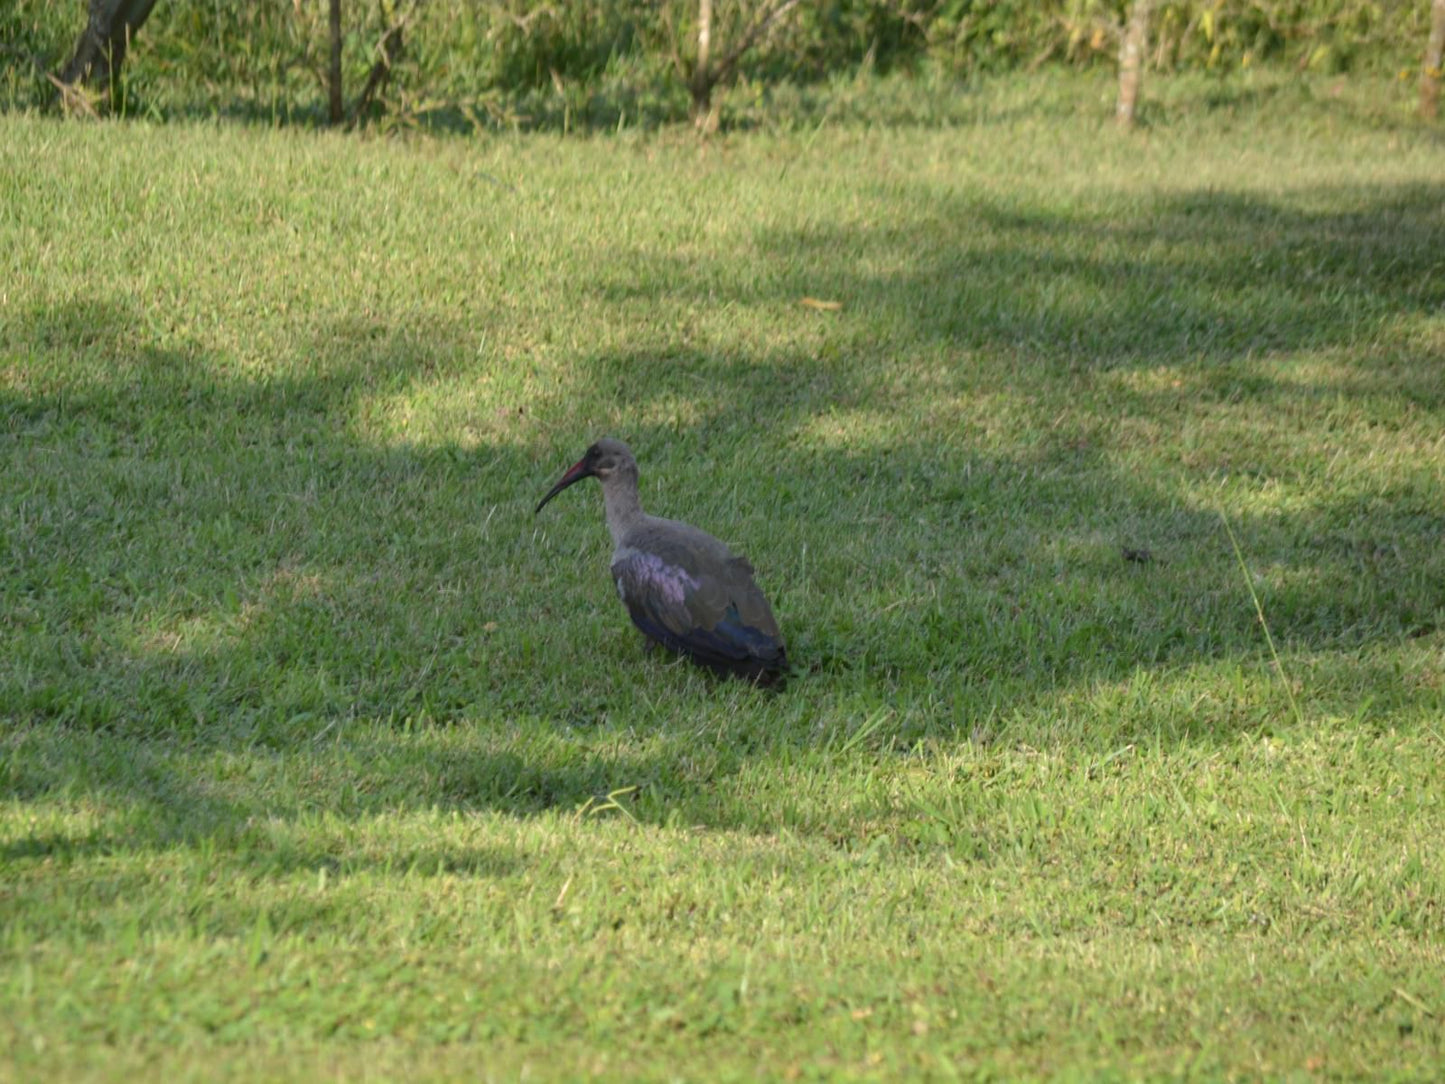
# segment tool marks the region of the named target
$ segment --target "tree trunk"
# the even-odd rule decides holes
[[[707,132],[716,127],[717,115],[712,99],[713,91],[720,85],[726,85],[731,79],[742,56],[770,34],[803,0],[768,0],[758,5],[751,23],[726,53],[717,61],[712,60],[713,0],[699,0],[698,43],[698,57],[689,79],[694,123]]]
[[[344,121],[344,110],[342,76],[342,21],[341,0],[329,0],[329,61],[328,72],[329,118],[331,124],[337,125]]]
[[[1442,61],[1442,56],[1445,52],[1445,0],[1433,0],[1430,31],[1422,67],[1419,98],[1419,115],[1428,120],[1434,120],[1438,117]]]
[[[387,10],[388,4],[382,3],[382,12],[383,19],[390,15],[395,18],[383,34],[375,50],[376,58],[361,91],[348,116],[348,125],[354,125],[388,81],[393,67],[400,58],[404,47],[404,31],[411,8],[399,14]]]
[[[698,53],[691,80],[692,113],[694,122],[702,129],[708,126],[711,115],[711,97],[713,86],[713,78],[710,55],[712,22],[712,0],[699,0],[698,33]]]
[[[1132,128],[1136,121],[1138,98],[1142,75],[1143,60],[1147,47],[1149,24],[1153,0],[1134,0],[1124,34],[1120,55],[1119,93],[1115,118],[1121,127]]]
[[[90,0],[88,23],[77,42],[73,56],[58,76],[60,83],[71,85],[81,82],[100,87],[113,97],[125,56],[132,38],[146,20],[155,4],[155,0]]]

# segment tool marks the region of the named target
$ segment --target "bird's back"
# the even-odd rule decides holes
[[[689,524],[646,515],[618,544],[612,566],[613,578],[635,624],[649,637],[720,672],[728,672],[763,681],[775,679],[787,666],[784,646],[771,607],[754,580],[752,566],[717,538]]]

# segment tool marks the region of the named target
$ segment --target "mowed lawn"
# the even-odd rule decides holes
[[[760,126],[699,144],[689,133],[373,138],[219,125],[0,119],[0,1077],[37,1080],[412,1079],[1437,1079],[1445,1049],[1445,138],[1412,122],[1383,82],[1154,83],[1146,129],[1118,136],[1105,76],[960,89],[942,124],[885,128],[854,114],[788,131]],[[778,613],[798,675],[776,696],[644,653],[606,574],[610,547],[592,482],[531,513],[560,472],[603,434],[634,445],[648,509],[703,525],[749,555]]]

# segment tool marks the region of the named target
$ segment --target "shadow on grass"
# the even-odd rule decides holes
[[[650,807],[729,827],[753,826],[743,800],[695,812],[691,794],[780,745],[812,746],[820,717],[889,704],[895,743],[959,736],[1028,712],[1067,717],[1071,699],[1148,674],[1261,664],[1256,617],[1215,511],[1186,495],[1186,479],[1261,484],[1314,471],[1337,399],[1378,401],[1381,425],[1445,407],[1437,360],[1410,346],[1411,321],[1441,312],[1445,185],[1302,194],[1300,207],[1204,192],[1160,199],[1128,224],[969,200],[875,228],[760,234],[761,264],[716,266],[620,252],[595,290],[618,305],[792,307],[802,295],[836,296],[846,306],[822,351],[780,347],[759,357],[664,343],[576,359],[577,387],[618,386],[620,417],[655,418],[666,401],[688,401],[697,421],[627,425],[647,474],[666,478],[676,503],[655,508],[720,530],[743,509],[753,517],[749,549],[778,600],[793,655],[811,672],[767,709],[790,721],[766,735],[705,738],[677,720],[709,699],[750,697],[643,661],[606,585],[597,506],[537,525],[529,507],[567,459],[525,428],[472,443],[380,441],[364,425],[376,402],[443,376],[464,329],[346,321],[312,329],[317,345],[260,379],[200,350],[145,345],[138,311],[97,301],[35,313],[3,330],[21,377],[0,389],[0,433],[14,490],[4,565],[7,659],[0,691],[33,747],[0,778],[0,793],[23,800],[56,793],[100,794],[128,808],[157,845],[241,833],[260,817],[300,817],[310,803],[354,817],[397,808],[564,810],[639,783],[665,798]],[[1284,570],[1265,600],[1275,635],[1300,666],[1323,657],[1356,676],[1317,695],[1312,711],[1349,717],[1367,700],[1408,715],[1440,701],[1440,691],[1359,656],[1369,645],[1437,635],[1445,596],[1445,500],[1438,475],[1415,474],[1388,493],[1352,491],[1249,513],[1236,527],[1251,565]],[[1029,741],[1224,741],[1278,716],[1278,705],[1244,704],[1122,719],[1106,737],[1057,729]],[[1118,456],[1121,423],[1171,428],[1216,409],[1225,439],[1204,439],[1194,460],[1140,472]],[[1019,432],[1006,454],[972,438],[981,400],[1005,391]],[[944,361],[923,386],[873,360],[886,349]],[[189,778],[187,756],[236,761],[235,785]],[[1330,362],[1294,381],[1262,361],[1304,350]],[[37,837],[12,845],[14,858],[111,843]],[[1278,446],[1256,432],[1270,415],[1296,417],[1303,436]],[[1103,384],[1118,369],[1161,375],[1153,384]],[[315,786],[282,779],[290,762],[317,769]],[[1125,562],[1122,547],[1150,550],[1149,563]],[[282,781],[245,781],[258,763]]]
[[[866,228],[828,227],[760,233],[757,258],[718,266],[618,252],[598,290],[609,301],[690,299],[715,305],[794,305],[805,296],[832,298],[908,340],[937,341],[956,351],[980,351],[968,360],[1011,378],[1020,364],[1045,366],[1056,384],[1078,371],[1197,362],[1223,367],[1274,352],[1347,346],[1359,353],[1361,381],[1379,380],[1367,350],[1373,326],[1401,316],[1438,314],[1445,302],[1445,281],[1437,248],[1445,234],[1445,183],[1296,193],[1290,203],[1234,193],[1204,191],[1161,197],[1146,206],[1109,208],[1107,216],[1057,214],[1026,205],[1004,206],[986,196],[934,201],[931,214]],[[1408,362],[1410,389],[1433,408],[1445,400],[1445,388],[1428,357]],[[1244,394],[1259,394],[1269,378],[1257,375]],[[870,193],[880,205],[891,201],[887,190]],[[1400,373],[1386,377],[1393,391]]]

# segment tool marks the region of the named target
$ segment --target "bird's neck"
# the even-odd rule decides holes
[[[638,480],[636,476],[620,473],[608,479],[603,488],[604,501],[607,524],[615,546],[621,546],[625,537],[641,522],[644,516],[638,493]]]

